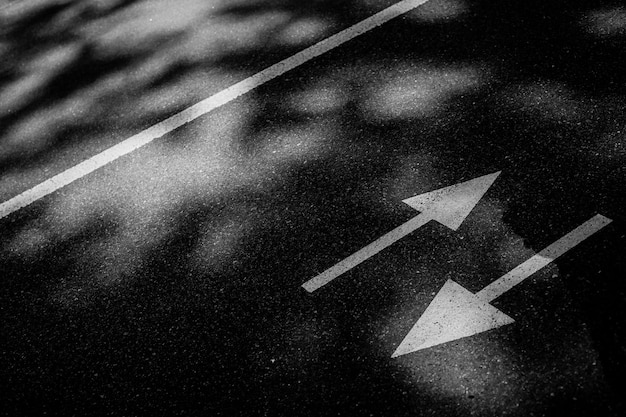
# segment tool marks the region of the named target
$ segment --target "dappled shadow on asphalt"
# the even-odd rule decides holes
[[[575,416],[599,413],[596,397],[571,399],[586,394],[576,386],[581,375],[564,375],[561,390],[552,397],[519,384],[536,368],[520,362],[537,344],[514,335],[497,350],[469,344],[481,357],[426,356],[422,364],[390,362],[388,356],[419,313],[414,304],[425,305],[447,276],[458,268],[475,275],[485,268],[505,271],[597,212],[624,222],[626,73],[617,69],[625,59],[626,10],[615,2],[584,6],[563,1],[510,2],[435,0],[370,35],[272,82],[163,138],[95,179],[69,188],[2,221],[3,326],[7,339],[2,361],[9,374],[5,389],[16,413],[140,413],[240,415],[334,415],[340,413],[390,415],[501,415],[511,400],[552,414],[557,406]],[[0,194],[6,199],[170,115],[387,6],[391,1],[262,1],[182,1],[96,1],[44,0],[0,8],[4,39],[0,45]],[[413,214],[396,202],[416,193],[502,169],[502,189],[483,205],[461,242],[435,227],[431,237],[408,237],[395,252],[329,291],[309,296],[298,285]],[[616,247],[599,249],[605,269],[599,273],[594,253],[572,267],[560,263],[558,283],[570,291],[609,381],[616,386],[625,369],[623,260],[624,240],[617,227],[611,234]],[[570,354],[574,337],[552,345],[550,361],[577,361]],[[481,366],[509,375],[508,386],[486,378]],[[511,358],[511,367],[490,364],[489,356]],[[484,276],[478,284],[490,282],[496,276]]]

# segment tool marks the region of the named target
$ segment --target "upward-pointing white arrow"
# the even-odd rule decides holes
[[[580,243],[609,224],[611,220],[601,215],[597,215],[592,218],[535,255],[480,291],[475,295],[452,280],[448,280],[398,347],[391,357],[396,357],[479,333],[513,323],[513,319],[490,304],[494,300]]]
[[[500,174],[500,171],[403,200],[408,205],[421,212],[418,216],[399,226],[381,237],[305,283],[303,287],[309,292],[313,292],[339,276],[430,221],[434,220],[448,227],[453,230],[457,230],[462,223]]]

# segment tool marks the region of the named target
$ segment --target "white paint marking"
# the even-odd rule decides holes
[[[453,281],[448,280],[398,347],[391,357],[396,357],[447,342],[470,336],[512,323],[515,321],[489,303],[509,290],[577,245],[609,224],[611,220],[601,215],[597,215],[558,240],[525,262],[515,268],[476,294],[472,293]]]
[[[342,274],[381,251],[400,239],[421,227],[431,220],[435,220],[453,230],[457,230],[462,223],[493,183],[501,171],[412,197],[402,201],[421,212],[418,216],[399,226],[376,240],[305,283],[302,287],[308,291],[312,292],[327,284]]]
[[[349,256],[330,268],[303,284],[302,287],[309,292],[312,292],[327,284],[339,276],[371,257],[422,226],[432,220],[425,215],[420,214],[389,232],[378,239]]]
[[[549,264],[586,239],[611,223],[610,219],[598,214],[544,249],[477,293],[476,296],[486,302],[491,302],[533,274]]]
[[[379,12],[372,16],[344,30],[321,41],[286,59],[277,63],[254,75],[241,81],[222,91],[168,118],[79,164],[0,204],[0,219],[9,215],[110,163],[117,159],[134,151],[160,137],[233,100],[307,62],[427,2],[429,0],[404,0]]]
[[[440,344],[466,337],[509,324],[514,323],[513,319],[488,303],[476,298],[475,295],[452,280],[448,280],[441,289],[436,298],[437,302],[431,303],[392,355],[392,357],[396,357]],[[442,331],[442,326],[445,326],[445,331]]]

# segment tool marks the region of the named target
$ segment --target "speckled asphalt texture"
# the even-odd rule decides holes
[[[0,416],[122,416],[620,416],[625,412],[626,336],[626,76],[626,8],[618,1],[512,0],[434,0],[282,76],[0,221]],[[202,99],[394,3],[386,0],[308,1],[98,1],[45,0],[29,2],[10,1],[0,9],[0,193],[2,202]],[[448,278],[476,292],[597,213],[613,219],[612,224],[492,303],[517,321],[512,325],[391,359],[392,353]],[[304,282],[418,213],[402,202],[404,198],[501,170],[501,175],[458,231],[428,224],[311,295],[300,287]]]

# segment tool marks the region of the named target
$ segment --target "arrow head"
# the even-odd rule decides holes
[[[432,220],[435,220],[451,229],[456,230],[462,223],[502,171],[499,171],[494,173],[416,196],[403,200],[404,203],[421,212]]]
[[[451,341],[483,332],[515,322],[512,318],[479,298],[452,280],[448,280],[404,339],[393,354],[392,358]]]

